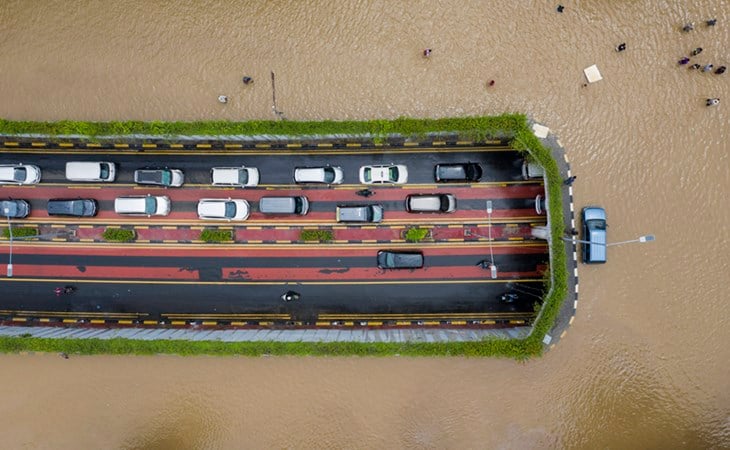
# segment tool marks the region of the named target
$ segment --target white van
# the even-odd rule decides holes
[[[84,162],[77,161],[66,163],[66,177],[69,181],[92,182],[112,182],[115,180],[116,172],[115,164],[111,162]]]
[[[115,198],[114,209],[117,214],[125,215],[144,216],[149,217],[154,215],[161,216],[167,216],[170,211],[170,199],[166,196],[152,196],[149,194],[145,196],[128,196]]]

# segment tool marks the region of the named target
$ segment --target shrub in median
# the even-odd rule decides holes
[[[206,229],[201,232],[200,236],[200,240],[211,243],[230,241],[233,241],[233,235],[231,230],[216,230]]]
[[[104,240],[111,242],[131,242],[136,238],[136,234],[134,230],[115,228],[106,228],[103,234]]]
[[[330,230],[302,230],[300,234],[300,239],[304,241],[329,241],[333,240],[333,232]]]
[[[39,234],[37,228],[25,227],[12,227],[12,233],[14,238],[19,237],[24,237],[35,236]],[[4,227],[3,232],[3,236],[9,239],[10,237],[9,229]]]
[[[427,237],[429,233],[429,229],[423,228],[410,228],[406,231],[405,238],[407,242],[421,242]]]

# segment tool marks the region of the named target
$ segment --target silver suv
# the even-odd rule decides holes
[[[338,222],[349,222],[372,223],[382,222],[383,216],[383,207],[380,205],[338,205],[336,211],[336,217]]]

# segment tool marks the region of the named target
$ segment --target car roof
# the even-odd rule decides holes
[[[606,214],[604,208],[593,206],[583,208],[583,220],[606,220]]]

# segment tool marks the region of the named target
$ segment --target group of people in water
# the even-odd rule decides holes
[[[703,72],[713,72],[717,75],[720,75],[726,72],[726,66],[722,65],[714,69],[714,65],[711,63],[703,64],[696,63],[689,65],[689,69],[694,70],[700,70]],[[691,58],[699,55],[703,52],[703,47],[698,47],[691,51],[690,56],[682,57],[678,62],[679,66],[687,65],[691,62]],[[706,98],[706,106],[717,106],[720,102],[720,98]],[[683,32],[688,33],[694,30],[694,23],[687,23],[682,28]],[[714,27],[718,21],[714,18],[705,21],[706,27]]]

